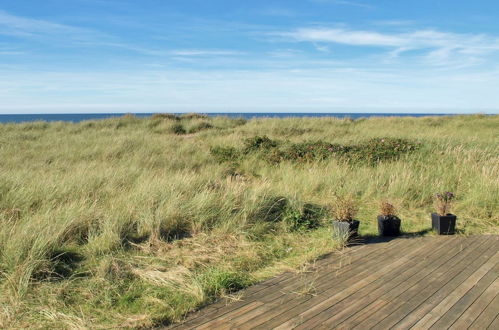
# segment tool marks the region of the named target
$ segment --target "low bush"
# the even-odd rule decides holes
[[[333,144],[322,141],[311,141],[307,142],[293,144],[284,150],[283,155],[284,159],[288,160],[309,162],[311,161],[324,160],[334,155],[343,155],[348,153],[351,149],[350,147],[344,146],[337,144]]]
[[[278,146],[279,142],[272,140],[266,136],[262,136],[255,136],[251,138],[246,139],[244,142],[243,153],[247,154],[253,152],[264,150],[269,150]]]
[[[179,135],[186,134],[187,133],[185,129],[182,124],[173,124],[170,129],[172,133],[177,134],[175,135]]]
[[[211,155],[215,157],[215,159],[219,162],[234,162],[239,158],[240,154],[238,150],[236,148],[232,147],[227,147],[215,146],[217,147],[212,147],[210,150]]]
[[[353,147],[351,157],[353,160],[362,161],[373,164],[383,161],[398,159],[401,155],[415,151],[419,149],[420,144],[405,139],[395,138],[374,138],[376,139],[371,139],[359,145]]]
[[[360,144],[351,146],[331,143],[323,141],[309,141],[284,145],[280,142],[271,139],[266,136],[255,136],[245,140],[241,154],[247,154],[257,152],[263,152],[262,158],[271,163],[276,164],[284,161],[305,162],[322,161],[332,157],[344,159],[354,163],[376,164],[382,161],[397,160],[401,155],[412,152],[419,150],[420,144],[408,140],[396,138],[380,138],[372,139]]]

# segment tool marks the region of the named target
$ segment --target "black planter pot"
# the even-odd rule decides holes
[[[351,220],[353,221],[333,221],[333,235],[336,237],[349,237],[347,238],[359,236],[358,235],[358,230],[360,222],[361,221],[355,220]]]
[[[455,230],[456,222],[457,217],[456,216],[452,214],[448,214],[444,216],[440,215],[436,213],[431,213],[432,219],[432,229],[436,231],[439,235],[451,235],[455,234]]]
[[[378,223],[378,231],[380,236],[398,236],[400,235],[400,231],[401,221],[397,216],[386,216],[380,215],[377,217]]]

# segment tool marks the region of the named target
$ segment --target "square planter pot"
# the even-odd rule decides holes
[[[351,220],[353,221],[333,221],[333,236],[338,237],[349,237],[347,238],[359,236],[358,235],[358,230],[360,222],[361,221],[355,220]]]
[[[378,223],[378,231],[380,236],[398,236],[400,235],[400,231],[401,221],[398,217],[394,216],[384,216],[380,215],[377,217]]]
[[[457,217],[456,216],[452,214],[448,214],[444,216],[440,215],[436,213],[432,213],[432,229],[436,231],[439,235],[451,235],[455,234],[455,230],[456,222]]]

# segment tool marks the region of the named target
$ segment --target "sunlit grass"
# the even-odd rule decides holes
[[[457,214],[459,232],[466,234],[499,232],[499,116],[477,116],[410,118],[374,118],[358,120],[323,118],[254,119],[248,122],[225,118],[161,118],[139,119],[132,116],[73,124],[43,122],[0,125],[0,327],[26,327],[35,323],[45,327],[82,327],[153,326],[179,320],[189,311],[212,300],[287,269],[295,269],[342,245],[332,239],[327,217],[321,218],[322,226],[315,230],[297,226],[305,204],[328,206],[334,193],[353,195],[358,202],[361,235],[377,234],[376,220],[380,200],[389,200],[398,208],[403,231],[413,233],[429,229],[434,192],[449,190],[457,195],[453,213]],[[357,163],[334,157],[323,160],[269,162],[259,153],[249,153],[235,162],[218,160],[210,151],[215,147],[243,149],[245,139],[264,135],[288,145],[310,141],[321,141],[345,145],[360,145],[372,138],[398,138],[421,142],[420,148],[399,158],[374,164]]]

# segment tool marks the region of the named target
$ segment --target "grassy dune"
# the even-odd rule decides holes
[[[404,232],[425,232],[430,224],[434,192],[452,190],[457,196],[453,213],[457,214],[460,234],[499,233],[499,116],[468,116],[415,118],[375,118],[356,120],[327,118],[238,120],[225,118],[177,118],[161,117],[138,119],[133,116],[75,124],[42,122],[0,125],[0,327],[145,327],[178,321],[190,310],[286,269],[302,269],[320,255],[339,248],[343,242],[332,240],[327,209],[333,194],[353,194],[359,203],[362,235],[376,234],[375,218],[380,200],[388,199],[398,206]],[[256,136],[266,136],[280,144],[282,150],[305,141],[324,141],[349,147],[362,145],[371,138],[399,138],[418,144],[418,149],[389,160],[371,163],[362,161],[362,148],[357,150],[356,158],[337,157],[271,161],[264,151],[247,152],[224,162],[209,151],[216,147],[244,150],[245,141]],[[310,205],[325,212],[311,219],[320,226],[308,226],[305,214]]]

